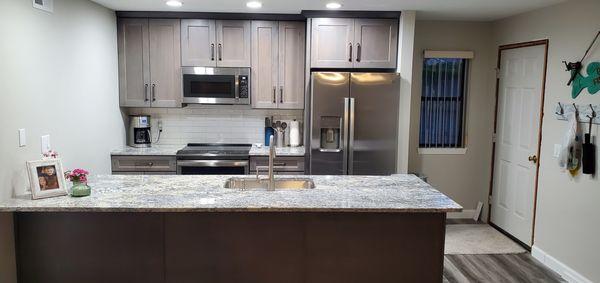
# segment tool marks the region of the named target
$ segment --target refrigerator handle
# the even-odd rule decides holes
[[[343,123],[341,131],[341,137],[340,135],[341,140],[341,144],[343,163],[342,161],[343,169],[343,175],[348,174],[348,138],[348,134],[347,136],[348,131],[350,114],[349,112],[350,98],[346,97],[344,99],[344,110]]]
[[[353,175],[354,150],[354,136],[355,114],[355,98],[349,98],[349,112],[348,135],[348,148],[347,152],[348,158],[348,171],[347,171],[349,175]]]

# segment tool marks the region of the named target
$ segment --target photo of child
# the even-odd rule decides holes
[[[47,166],[40,166],[36,168],[37,170],[38,180],[40,188],[41,191],[47,190],[58,189],[59,185],[58,178],[56,174],[57,171],[54,165],[51,165]]]

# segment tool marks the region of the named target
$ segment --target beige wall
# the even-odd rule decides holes
[[[62,155],[64,168],[84,167],[95,173],[110,173],[110,150],[124,143],[124,131],[122,118],[118,103],[116,28],[115,13],[90,1],[70,0],[54,0],[54,13],[49,13],[32,8],[32,0],[2,0],[0,4],[0,94],[2,101],[0,106],[0,200],[10,197],[15,193],[23,193],[28,187],[24,161],[40,159],[40,135],[50,134],[52,147]],[[0,215],[0,282],[15,282],[14,267],[11,215]],[[18,147],[17,131],[20,127],[27,130],[27,147]]]
[[[495,46],[539,39],[549,39],[549,48],[545,102],[542,132],[538,196],[534,246],[558,260],[594,282],[600,282],[600,213],[600,183],[597,177],[582,175],[572,177],[558,168],[557,159],[553,157],[554,144],[560,144],[568,123],[556,119],[553,114],[557,102],[584,104],[592,103],[600,105],[600,93],[591,96],[585,89],[576,100],[570,98],[570,87],[565,86],[570,76],[561,61],[576,61],[581,57],[596,33],[600,30],[600,0],[572,0],[562,4],[502,20],[494,23]],[[597,43],[586,62],[600,61],[600,43]],[[593,127],[593,135],[598,136],[598,125]]]
[[[411,110],[410,151],[409,172],[417,172],[427,175],[432,185],[459,203],[467,210],[474,210],[480,200],[487,204],[487,196],[489,188],[493,125],[495,97],[490,91],[490,84],[493,80],[492,28],[491,23],[469,22],[425,21],[417,21],[415,37],[412,102]],[[474,51],[475,57],[471,62],[469,88],[467,99],[466,145],[467,149],[466,154],[428,155],[417,153],[419,139],[420,101],[422,81],[423,50],[461,50]]]

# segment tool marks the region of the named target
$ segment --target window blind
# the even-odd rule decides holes
[[[462,58],[425,58],[424,62],[422,78],[422,85],[421,108],[419,143],[421,148],[457,148],[464,147],[465,99],[467,76],[469,60]]]

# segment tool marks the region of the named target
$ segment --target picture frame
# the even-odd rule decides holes
[[[57,158],[49,159],[31,161],[27,161],[27,169],[32,196],[32,199],[39,199],[59,196],[63,196],[68,194],[64,172],[61,160]]]

